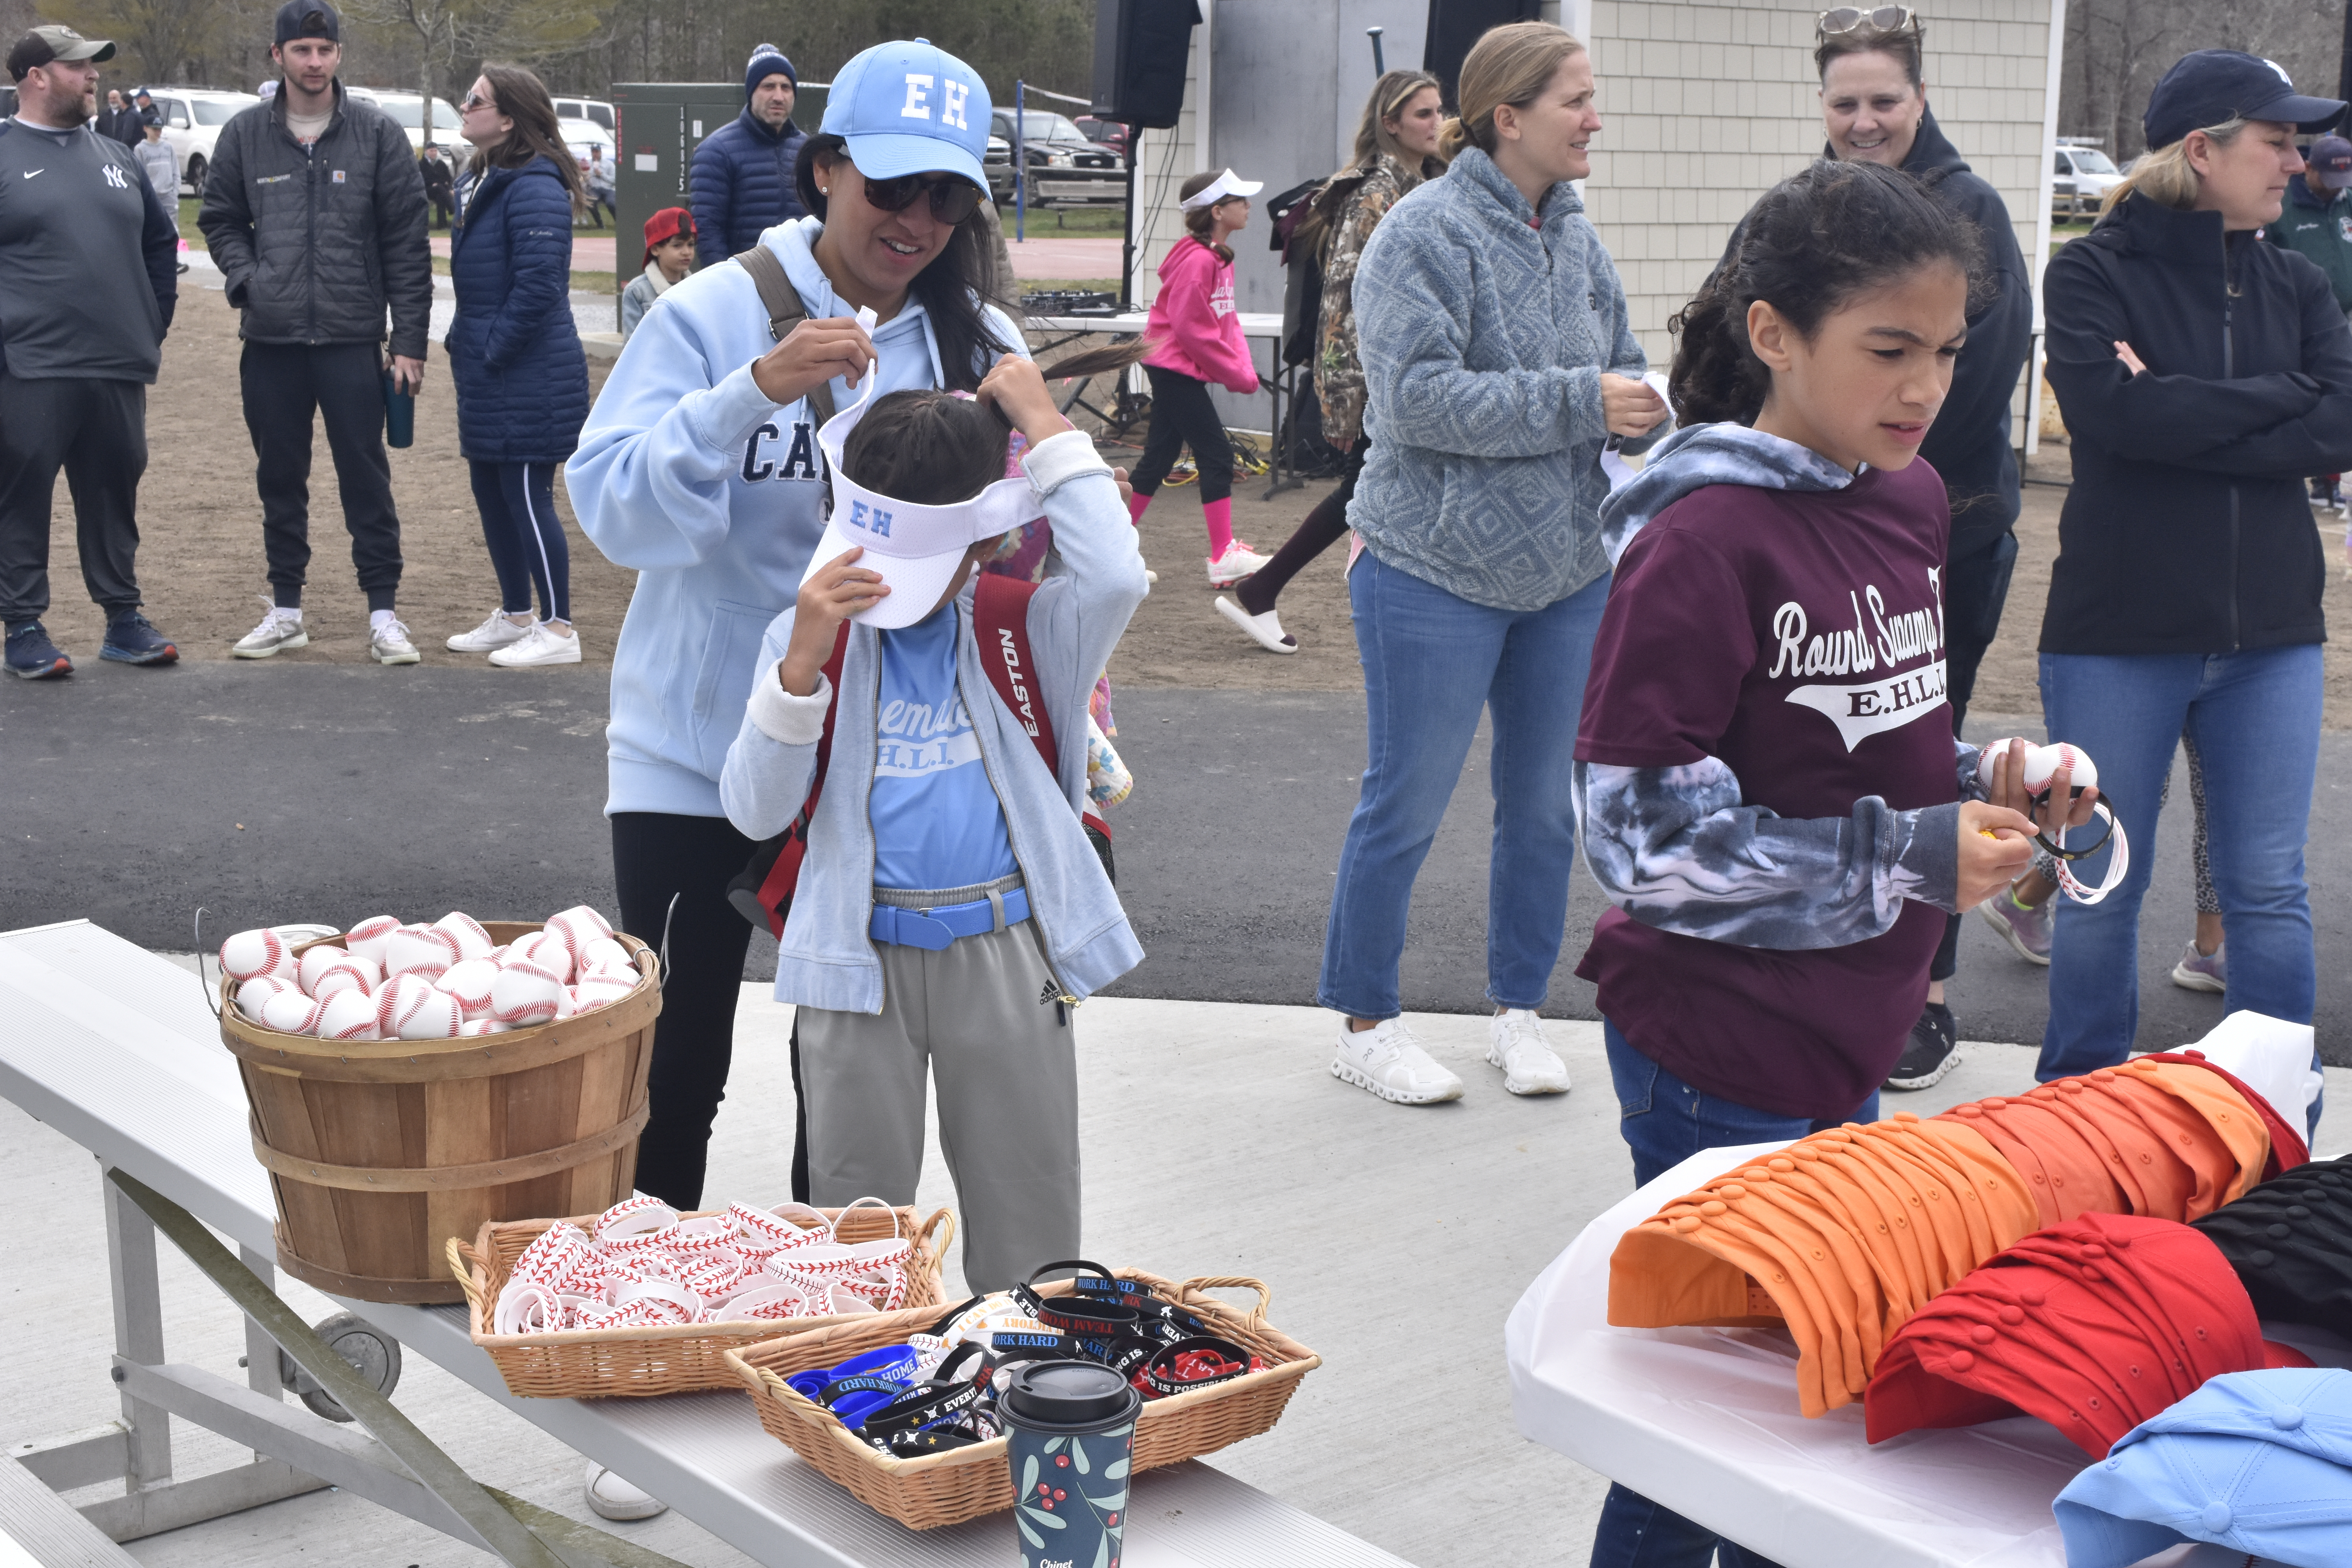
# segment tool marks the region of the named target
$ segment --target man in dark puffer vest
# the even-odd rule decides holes
[[[772,44],[760,44],[753,51],[745,71],[746,108],[738,119],[712,133],[698,147],[692,161],[690,202],[697,237],[697,265],[706,268],[751,247],[767,228],[806,215],[796,195],[794,171],[805,135],[792,121],[798,80],[793,64]]]

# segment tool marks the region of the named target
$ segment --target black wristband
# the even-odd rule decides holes
[[[1164,1397],[1215,1385],[1246,1374],[1250,1369],[1251,1352],[1232,1342],[1212,1336],[1199,1336],[1163,1346],[1144,1363],[1138,1374],[1149,1396]],[[1237,1370],[1191,1379],[1175,1376],[1174,1364],[1179,1358],[1192,1352],[1213,1352],[1225,1361],[1237,1363]]]

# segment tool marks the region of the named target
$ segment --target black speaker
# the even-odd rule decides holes
[[[1538,19],[1540,9],[1539,0],[1430,0],[1423,69],[1436,77],[1442,85],[1444,101],[1450,108],[1457,104],[1456,87],[1460,68],[1470,49],[1486,32],[1501,25]]]
[[[1196,0],[1098,0],[1096,26],[1092,112],[1097,117],[1141,128],[1169,129],[1176,126],[1182,103],[1191,32],[1201,19]]]

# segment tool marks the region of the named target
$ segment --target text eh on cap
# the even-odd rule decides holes
[[[2346,109],[2346,101],[2299,95],[2284,69],[2270,60],[2235,50],[2208,49],[2185,54],[2161,79],[2151,94],[2143,121],[2144,137],[2152,150],[2178,142],[2191,132],[2241,119],[2291,123],[2305,133],[2327,131]]]
[[[886,179],[929,172],[950,173],[968,180],[984,193],[990,187],[982,164],[993,108],[985,83],[970,66],[924,39],[883,43],[860,52],[835,74],[819,133],[844,138],[850,161],[866,178]]]
[[[71,28],[60,26],[43,26],[28,31],[11,47],[6,62],[11,79],[21,82],[30,70],[58,61],[75,63],[85,61],[102,62],[113,58],[117,47],[112,41],[86,38]]]

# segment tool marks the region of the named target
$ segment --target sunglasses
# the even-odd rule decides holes
[[[982,193],[968,181],[950,174],[929,179],[919,174],[908,174],[888,179],[865,179],[864,196],[869,205],[883,212],[898,213],[912,205],[919,196],[928,191],[931,216],[942,224],[956,225],[971,216],[980,202]]]
[[[1911,7],[1888,5],[1867,10],[1852,7],[1839,7],[1821,12],[1817,20],[1817,37],[1825,37],[1865,29],[1884,34],[1916,33],[1919,29],[1918,18]]]
[[[461,112],[469,112],[478,108],[487,108],[495,110],[497,106],[494,100],[477,91],[469,94],[457,105]]]

